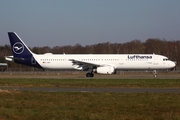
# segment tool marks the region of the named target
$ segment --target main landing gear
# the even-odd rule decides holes
[[[94,77],[94,75],[91,71],[91,73],[88,73],[90,72],[86,73],[86,77]]]

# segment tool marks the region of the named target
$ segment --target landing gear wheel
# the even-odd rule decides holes
[[[94,77],[94,74],[92,73],[88,73],[87,72],[86,77]]]

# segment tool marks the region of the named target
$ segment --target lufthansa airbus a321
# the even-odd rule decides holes
[[[168,60],[168,58],[164,56],[155,54],[51,54],[53,53],[37,54],[33,53],[20,38],[15,32],[8,32],[8,34],[10,42],[13,55],[14,56],[6,56],[5,59],[16,63],[30,66],[39,68],[52,70],[73,69],[84,71],[87,71],[86,77],[93,77],[94,73],[105,74],[115,74],[117,69],[118,70],[152,70],[167,69],[171,69],[175,67],[175,62]]]

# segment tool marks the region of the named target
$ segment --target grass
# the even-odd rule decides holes
[[[7,90],[0,90],[0,120],[33,120],[55,120],[59,119],[64,120],[155,120],[180,120],[180,94],[178,93],[116,93],[102,92],[104,93],[95,93],[87,92],[89,93],[71,92],[40,92]],[[113,88],[117,87],[138,88],[180,88],[180,78],[170,79],[171,78],[161,79],[157,79],[151,78],[146,79],[142,78],[135,78],[137,79],[129,78],[114,79],[106,78],[97,79],[95,78],[91,79],[79,78],[44,78],[42,77],[34,78],[23,76],[25,77],[6,78],[0,77],[0,86],[13,86],[36,87],[98,87],[109,87]]]
[[[0,86],[14,86],[37,87],[109,87],[113,88],[118,87],[141,88],[139,87],[148,88],[180,88],[180,79],[62,79],[44,78],[1,78],[0,81]]]
[[[108,92],[100,93],[75,93],[71,92],[63,93],[59,92],[55,93],[37,92],[31,92],[25,91],[27,92],[11,91],[5,91],[0,93],[0,119],[5,120],[13,119],[14,120],[35,120],[39,119],[44,120],[54,120],[58,119],[65,120],[123,120],[127,119],[132,120],[150,120],[155,119],[162,120],[160,119],[167,120],[176,120],[180,119],[180,94],[170,93],[106,93]]]

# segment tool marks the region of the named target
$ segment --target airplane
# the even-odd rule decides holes
[[[94,73],[105,74],[115,74],[117,70],[152,70],[169,69],[173,69],[175,66],[175,62],[174,62],[170,60],[166,57],[162,55],[152,54],[64,54],[54,54],[50,53],[40,54],[36,54],[31,51],[21,39],[15,32],[8,32],[8,34],[10,42],[13,55],[11,56],[7,56],[4,58],[8,61],[14,62],[16,63],[44,69],[55,70],[65,70],[72,69],[84,71],[87,71],[86,76],[87,77],[94,77]]]

